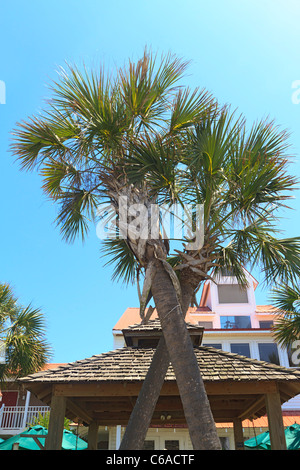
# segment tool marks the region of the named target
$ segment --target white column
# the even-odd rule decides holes
[[[27,391],[25,405],[24,415],[23,420],[22,427],[23,429],[26,428],[28,414],[28,410],[30,401],[31,392],[29,391]]]
[[[121,425],[117,425],[116,428],[116,450],[118,450],[120,446],[121,442]]]

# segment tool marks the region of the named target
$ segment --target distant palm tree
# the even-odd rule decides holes
[[[141,203],[147,210],[147,222],[151,223],[151,204],[159,205],[177,203],[183,207],[187,204],[202,204],[204,209],[204,244],[196,248],[189,248],[188,238],[183,238],[178,251],[170,252],[170,238],[162,232],[158,238],[144,238],[128,231],[124,239],[106,240],[104,246],[115,266],[114,277],[129,280],[144,277],[140,298],[141,318],[145,321],[145,308],[152,295],[160,319],[163,335],[150,368],[152,391],[151,403],[140,424],[146,429],[169,363],[173,366],[194,449],[221,449],[203,382],[184,320],[184,316],[202,282],[209,278],[213,269],[217,271],[224,267],[232,270],[242,284],[246,283],[242,266],[248,264],[261,265],[267,281],[288,281],[300,273],[299,257],[300,249],[299,239],[276,239],[276,213],[295,186],[295,179],[287,174],[287,135],[268,122],[259,122],[248,130],[243,118],[236,119],[229,109],[222,107],[205,91],[191,91],[178,86],[187,64],[173,56],[167,56],[158,64],[147,51],[141,60],[118,71],[115,78],[108,78],[102,69],[98,75],[83,73],[72,66],[53,87],[54,95],[45,114],[20,123],[14,133],[13,149],[24,169],[40,168],[45,192],[60,207],[57,222],[66,241],[73,241],[77,234],[85,238],[91,220],[97,220],[97,207],[104,202],[110,202],[120,220],[120,200],[127,198],[129,208]],[[127,440],[126,448],[138,448],[137,420],[135,414],[128,427],[131,440]],[[154,364],[158,364],[159,380],[153,380]],[[148,398],[149,386],[141,404]],[[127,213],[126,224],[132,221]]]
[[[43,314],[39,309],[34,309],[30,306],[22,307],[13,293],[11,287],[7,284],[0,284],[0,342],[3,362],[0,363],[0,381],[4,381],[8,376],[19,377],[38,371],[49,361],[51,352],[49,346],[44,338],[45,328]]]

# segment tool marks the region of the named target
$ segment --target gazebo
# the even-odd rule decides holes
[[[121,425],[126,426],[145,377],[161,333],[159,322],[155,320],[146,325],[135,325],[122,331],[126,342],[125,347],[97,355],[52,369],[36,373],[20,379],[24,387],[51,407],[48,435],[46,442],[46,449],[61,449],[64,417],[85,423],[89,428],[88,437],[88,449],[96,449],[98,426]],[[300,393],[300,371],[256,360],[210,347],[201,346],[203,328],[187,324],[210,403],[215,422],[233,422],[236,449],[243,449],[243,436],[242,421],[246,419],[254,419],[267,414],[271,441],[272,450],[286,449],[281,404]],[[185,424],[185,418],[173,369],[170,364],[153,416],[151,425],[161,424],[161,415],[168,415],[168,424],[179,425]]]

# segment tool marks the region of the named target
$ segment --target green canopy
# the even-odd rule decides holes
[[[300,425],[296,423],[290,426],[285,429],[286,445],[288,450],[300,450]],[[271,450],[271,447],[269,431],[268,431],[259,435],[248,440],[243,444],[247,447],[254,449]]]
[[[286,428],[285,433],[287,446],[288,450],[300,450],[300,425],[296,423]]]
[[[40,448],[33,438],[29,437],[21,437],[22,434],[33,435],[47,435],[48,430],[42,426],[38,425],[26,429],[21,433],[6,440],[0,444],[0,450],[12,450],[13,444],[18,443],[19,445],[19,450],[41,450]],[[75,435],[71,431],[63,430],[62,450],[82,450],[87,449],[87,443]],[[45,438],[40,438],[39,441],[44,447],[45,444]]]
[[[269,431],[267,431],[254,437],[244,442],[244,446],[254,449],[268,449],[268,444],[270,444],[270,440]]]

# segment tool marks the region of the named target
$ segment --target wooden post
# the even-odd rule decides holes
[[[57,396],[53,395],[51,400],[50,415],[49,422],[48,433],[45,446],[46,450],[61,450],[63,434],[65,413],[66,407],[66,397],[62,396]]]
[[[234,436],[235,446],[235,450],[244,450],[244,440],[243,433],[242,420],[239,418],[235,418],[233,421]]]
[[[88,450],[97,450],[98,438],[98,424],[96,421],[92,421],[89,425],[88,434]]]
[[[265,395],[266,406],[269,426],[270,437],[271,443],[271,450],[286,450],[286,442],[284,430],[280,397],[279,392],[271,393]]]

